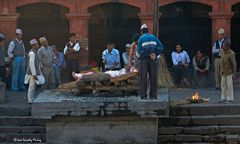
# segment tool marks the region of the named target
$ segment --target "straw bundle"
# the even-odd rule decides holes
[[[163,88],[174,88],[174,83],[169,71],[167,67],[167,66],[164,55],[161,55],[158,65],[158,87]]]

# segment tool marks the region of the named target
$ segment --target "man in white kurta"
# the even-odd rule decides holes
[[[29,85],[27,97],[28,97],[28,103],[32,103],[36,87],[36,81],[38,80],[37,75],[40,75],[41,74],[39,65],[37,53],[37,49],[39,48],[39,45],[36,39],[34,39],[30,41],[30,43],[32,47],[32,48],[29,52],[28,56],[29,60],[28,58],[27,73],[28,81]]]

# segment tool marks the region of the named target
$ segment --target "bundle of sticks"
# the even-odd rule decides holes
[[[158,87],[161,88],[174,88],[174,83],[169,71],[167,65],[164,55],[161,55],[158,65]]]

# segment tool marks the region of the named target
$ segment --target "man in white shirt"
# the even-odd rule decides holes
[[[32,102],[34,95],[36,87],[36,80],[38,80],[37,75],[40,75],[41,73],[40,64],[39,66],[39,61],[37,53],[37,49],[39,48],[39,45],[36,39],[32,39],[30,42],[30,44],[32,47],[32,48],[29,52],[28,57],[28,61],[26,73],[28,77],[28,81],[25,83],[29,83],[28,93],[27,95],[28,99],[28,103],[32,103]]]
[[[69,37],[69,41],[66,45],[64,49],[64,54],[66,59],[67,67],[69,75],[69,80],[72,81],[74,80],[72,76],[72,72],[79,73],[80,71],[79,58],[80,46],[79,42],[76,41],[76,34],[74,33],[70,33]]]
[[[224,31],[224,29],[220,28],[218,31],[218,40],[216,41],[215,42],[212,49],[212,53],[214,57],[215,73],[215,79],[216,85],[216,89],[220,89],[221,79],[221,69],[220,65],[221,57],[221,51],[223,44],[225,40]]]
[[[186,76],[186,71],[189,66],[190,60],[189,56],[187,52],[183,50],[182,46],[179,44],[177,45],[176,46],[176,51],[172,52],[171,56],[172,56],[173,67],[173,71],[175,74],[175,82],[178,86],[181,82],[181,79],[183,79],[183,80],[186,85],[190,85],[190,84],[187,80],[186,78],[187,74]]]

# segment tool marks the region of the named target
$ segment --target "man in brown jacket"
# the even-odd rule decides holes
[[[221,102],[227,102],[225,101],[231,102],[234,100],[233,85],[233,81],[234,75],[236,72],[236,66],[235,53],[230,49],[231,45],[231,44],[230,40],[226,40],[223,45],[221,53],[221,68],[222,78],[221,85],[222,91],[221,98]]]

